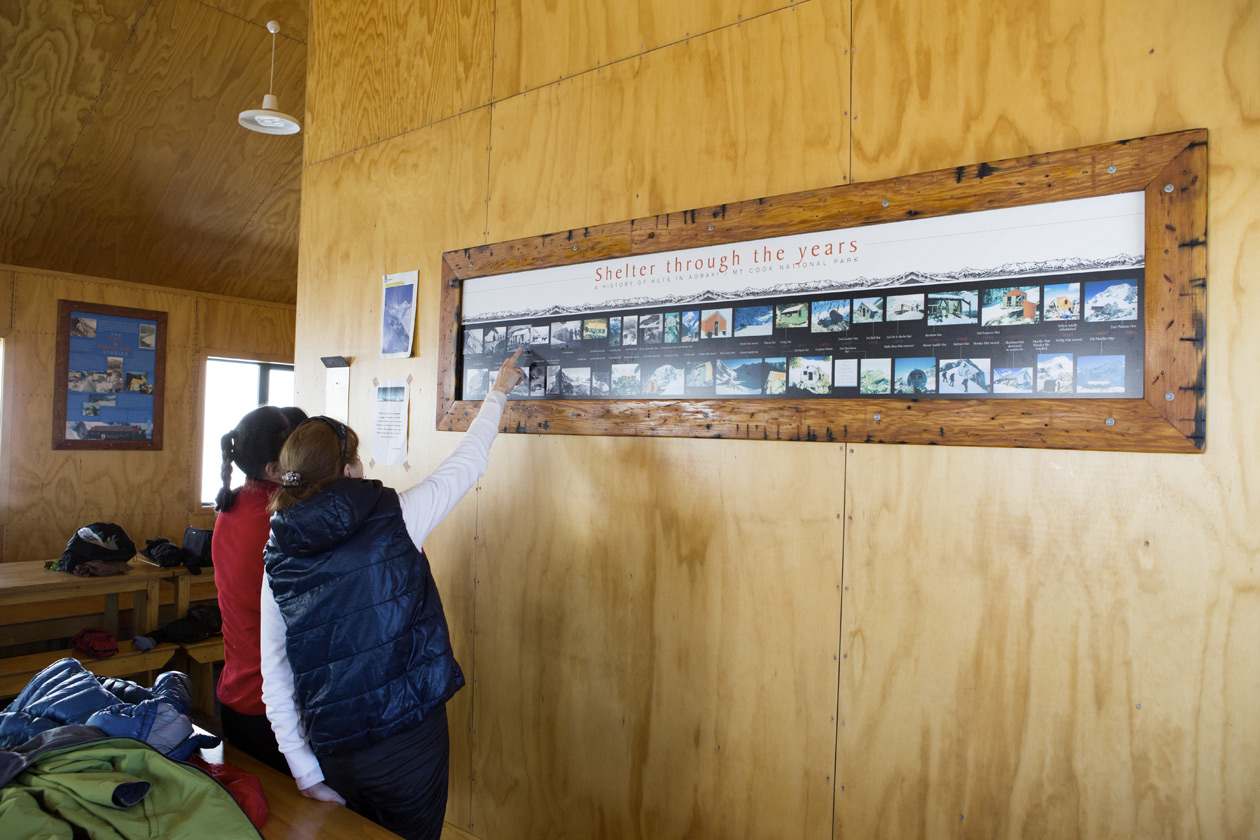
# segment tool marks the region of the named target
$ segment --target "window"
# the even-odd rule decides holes
[[[221,470],[222,462],[221,437],[233,428],[245,414],[261,405],[289,406],[294,402],[294,374],[292,365],[220,358],[208,358],[206,366],[205,411],[203,419],[203,453],[200,491],[202,505],[213,505],[222,483]],[[232,487],[244,483],[245,476],[233,465]]]

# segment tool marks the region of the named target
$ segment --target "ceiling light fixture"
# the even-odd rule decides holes
[[[300,126],[296,118],[278,111],[278,100],[271,91],[274,87],[275,39],[280,27],[277,21],[268,21],[267,28],[273,37],[271,67],[271,83],[268,93],[264,95],[262,109],[242,111],[239,115],[239,123],[244,127],[253,131],[267,134],[284,135],[294,134],[300,132]]]

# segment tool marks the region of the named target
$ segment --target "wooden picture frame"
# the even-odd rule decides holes
[[[1199,129],[1024,157],[661,215],[453,251],[443,254],[436,428],[462,431],[476,415],[479,401],[458,400],[461,291],[466,280],[540,268],[788,235],[1141,191],[1145,200],[1144,379],[1141,398],[935,399],[931,398],[825,399],[590,399],[509,400],[501,425],[504,432],[729,438],[874,443],[901,443],[1196,453],[1205,449],[1205,305],[1207,257],[1207,131]]]
[[[56,357],[54,375],[52,448],[56,450],[162,450],[163,440],[167,313],[68,300],[58,300]]]

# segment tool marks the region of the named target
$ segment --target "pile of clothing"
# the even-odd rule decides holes
[[[151,689],[127,680],[97,677],[72,657],[54,663],[37,675],[0,715],[0,837],[49,837],[94,836],[186,838],[256,838],[260,835],[236,799],[205,771],[187,762],[200,748],[218,745],[219,738],[195,730],[190,719],[191,695],[188,676],[174,671],[161,674]]]

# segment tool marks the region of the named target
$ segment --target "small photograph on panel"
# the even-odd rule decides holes
[[[1108,281],[1090,282],[1085,284],[1085,296],[1084,319],[1091,322],[1132,321],[1137,320],[1137,284],[1132,281]]]
[[[920,320],[924,318],[924,294],[910,294],[908,295],[891,295],[887,297],[887,321],[897,321]]]
[[[787,384],[787,357],[771,357],[764,360],[765,368],[765,376],[763,384],[763,390],[766,395],[785,395]]]
[[[970,358],[968,359],[942,359],[939,363],[939,380],[938,389],[939,393],[964,394],[980,394],[989,393],[991,360],[987,358]]]
[[[641,338],[644,345],[650,345],[661,344],[663,340],[663,316],[658,313],[641,316],[640,323]]]
[[[624,316],[622,319],[622,346],[636,346],[638,343],[639,330],[638,329],[638,316]]]
[[[664,344],[670,344],[679,343],[681,338],[681,313],[675,312],[671,313],[666,313],[664,317]]]
[[[527,377],[523,377],[513,388],[509,393],[509,397],[519,399],[527,398],[531,395],[530,384]],[[493,385],[493,380],[487,384]]]
[[[859,387],[859,361],[855,358],[846,359],[836,358],[833,362],[833,388],[840,389],[853,389]]]
[[[1040,320],[1040,286],[1006,286],[987,289],[983,291],[981,321],[985,327],[996,326],[1037,324]]]
[[[479,400],[484,398],[488,392],[488,369],[482,368],[471,368],[465,370],[463,400]]]
[[[546,380],[546,396],[557,396],[561,394],[561,366],[557,365],[547,365]]]
[[[606,398],[610,397],[611,385],[610,370],[599,370],[592,373],[591,384],[591,397]]]
[[[775,328],[782,329],[800,328],[809,325],[809,307],[807,303],[783,303],[775,306]]]
[[[622,323],[621,317],[610,317],[609,322],[608,344],[613,347],[621,345]]]
[[[1076,360],[1076,393],[1123,393],[1125,389],[1125,355],[1103,355],[1101,356],[1078,356]]]
[[[706,339],[721,338],[727,338],[731,336],[733,310],[729,308],[715,309],[701,310],[700,317],[700,325],[701,337]]]
[[[831,356],[811,356],[807,357],[790,357],[788,361],[788,396],[829,395],[831,391],[832,361]]]
[[[503,354],[506,337],[506,327],[491,327],[485,328],[483,335],[483,345],[482,350],[483,354],[498,355]]]
[[[516,325],[508,327],[507,342],[507,348],[506,352],[510,354],[531,344],[531,329],[529,325]]]
[[[529,392],[530,396],[539,397],[546,395],[546,365],[541,363],[530,365],[529,372]]]
[[[1005,367],[993,369],[993,394],[1034,394],[1034,370],[1030,367]]]
[[[78,316],[72,316],[71,320],[70,333],[71,337],[90,338],[95,338],[97,334],[97,319]]]
[[[699,335],[700,313],[697,311],[684,311],[681,315],[681,342],[685,343],[699,341]]]
[[[1061,394],[1073,392],[1075,379],[1073,354],[1065,353],[1037,354],[1037,392],[1045,394]]]
[[[684,392],[684,369],[671,363],[663,363],[649,373],[650,366],[646,365],[642,368],[645,375],[642,382],[641,395],[651,397],[661,397],[682,396]]]
[[[881,297],[865,297],[853,299],[852,310],[852,323],[877,323],[884,321],[884,313],[885,299]]]
[[[561,382],[560,391],[562,396],[572,398],[589,397],[591,393],[591,369],[587,367],[564,367],[561,372]]]
[[[602,341],[608,338],[608,318],[596,318],[594,319],[586,319],[583,323],[583,339]]]
[[[894,368],[894,394],[919,394],[934,393],[936,389],[936,359],[931,357],[896,358]]]
[[[578,320],[551,322],[551,346],[561,349],[568,349],[582,339],[582,322]]]
[[[126,372],[124,376],[124,390],[128,392],[132,392],[144,394],[153,394],[153,386],[149,381],[147,372],[137,371],[131,372]]]
[[[688,394],[712,392],[714,384],[714,365],[712,361],[688,361],[686,369],[686,390]]]
[[[615,397],[639,396],[641,390],[640,371],[640,364],[611,364],[610,379],[611,394]]]
[[[892,360],[888,358],[870,358],[860,360],[860,393],[868,395],[885,395],[891,393],[892,385]]]
[[[844,332],[850,328],[850,300],[838,300],[818,301],[811,303],[811,331],[816,333],[829,332]]]
[[[483,330],[479,328],[465,328],[464,355],[478,355],[482,353],[483,341]]]
[[[772,306],[757,306],[755,307],[743,307],[734,309],[734,336],[738,338],[748,336],[772,336],[773,327]]]
[[[82,416],[89,417],[99,417],[101,408],[115,408],[117,404],[117,395],[101,395],[97,394],[83,403],[82,410]]]
[[[1080,283],[1065,283],[1064,284],[1046,285],[1044,289],[1043,310],[1043,317],[1045,321],[1080,320]]]
[[[741,396],[761,395],[767,368],[761,358],[741,358],[739,359],[718,359],[715,363],[714,379],[717,395]]]
[[[547,323],[540,325],[531,325],[531,345],[549,345],[550,341],[550,327]]]
[[[156,346],[156,336],[157,328],[156,324],[149,324],[139,323],[138,345],[139,349],[155,350]],[[89,320],[87,319],[72,319],[75,320]]]
[[[973,289],[948,289],[927,294],[927,320],[929,325],[974,325],[978,323],[979,313],[978,304],[978,292]]]

